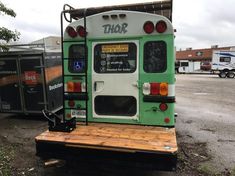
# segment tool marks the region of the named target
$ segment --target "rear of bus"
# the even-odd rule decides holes
[[[141,12],[114,10],[93,15],[86,17],[86,31],[84,27],[84,19],[77,20],[68,25],[64,33],[63,47],[64,85],[64,116],[68,119],[76,117],[78,121],[83,121],[87,114],[88,122],[99,122],[118,123],[150,125],[174,127],[174,121],[175,83],[174,71],[174,37],[173,28],[171,22],[163,16]],[[87,54],[84,52],[87,48]]]

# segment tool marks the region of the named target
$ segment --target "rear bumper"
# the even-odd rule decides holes
[[[126,168],[136,168],[144,170],[150,170],[171,171],[175,171],[177,162],[177,154],[162,153],[144,152],[146,151],[140,152],[114,151],[106,150],[82,148],[75,147],[71,145],[65,145],[56,143],[40,142],[36,142],[36,155],[44,159],[48,159],[53,158],[65,160],[72,160],[78,163],[80,162],[93,163],[93,164],[97,163],[101,163],[106,166],[123,166]]]
[[[178,146],[177,145],[175,128],[171,128],[151,126],[119,124],[97,123],[90,123],[86,125],[79,123],[75,129],[71,132],[53,131],[46,131],[39,135],[35,139],[37,156],[45,159],[49,159],[53,158],[58,159],[73,160],[84,163],[100,163],[113,166],[115,164],[127,167],[131,167],[152,170],[173,171],[176,167]]]

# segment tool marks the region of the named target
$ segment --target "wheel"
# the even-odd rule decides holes
[[[226,78],[227,75],[226,72],[222,71],[219,73],[219,77],[222,78]]]
[[[235,74],[233,71],[229,71],[227,74],[227,77],[230,78],[234,78]]]

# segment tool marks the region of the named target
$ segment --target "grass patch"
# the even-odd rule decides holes
[[[235,166],[231,171],[231,176],[235,176]]]
[[[12,169],[10,164],[12,160],[14,157],[14,148],[10,146],[4,146],[0,145],[0,176],[11,176],[12,174]]]
[[[210,176],[214,176],[218,175],[215,168],[206,163],[203,163],[202,165],[201,163],[197,169],[200,173]]]

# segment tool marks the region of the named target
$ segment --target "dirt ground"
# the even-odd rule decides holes
[[[228,131],[224,123],[219,123],[217,121],[217,128],[203,119],[195,117],[190,108],[182,108],[181,105],[195,106],[194,102],[201,104],[197,101],[192,101],[192,96],[195,96],[195,93],[200,93],[199,90],[194,89],[196,85],[204,79],[211,79],[193,75],[193,77],[189,77],[184,75],[177,76],[178,86],[176,83],[176,93],[181,97],[177,99],[176,110],[178,113],[178,117],[176,117],[177,139],[179,147],[177,168],[176,172],[154,172],[120,168],[116,166],[112,168],[108,168],[99,163],[93,166],[87,165],[85,160],[84,163],[63,163],[54,167],[46,168],[42,160],[35,156],[35,146],[34,137],[47,129],[47,123],[43,116],[33,117],[29,117],[7,114],[0,114],[0,176],[44,176],[42,175],[59,176],[77,175],[86,176],[92,175],[115,176],[136,175],[147,176],[159,176],[163,175],[174,176],[206,176],[210,175],[223,176],[235,176],[235,163],[233,163],[234,153],[230,153],[235,149],[228,150],[229,148],[234,146],[234,138],[232,139],[227,137],[225,132],[221,134],[218,134],[221,130]],[[216,151],[220,151],[227,146],[227,155],[221,155],[221,161],[218,161],[218,157],[212,152]],[[215,167],[221,163],[219,162],[228,163],[227,167],[223,165],[219,169]],[[211,137],[211,134],[217,134],[216,143],[214,143],[214,138]],[[204,88],[200,95],[207,92]],[[215,146],[219,148],[216,150],[212,147]],[[202,132],[203,137],[197,133]],[[231,156],[230,160],[225,157]],[[234,107],[234,102],[230,105]],[[235,111],[230,110],[232,114]],[[192,86],[192,89],[187,86]],[[200,117],[204,117],[202,114]],[[221,124],[221,128],[218,127]],[[223,83],[225,84],[227,80]]]
[[[50,175],[60,176],[71,175],[103,175],[107,176],[126,175],[130,175],[130,174],[151,176],[156,175],[203,175],[203,171],[202,173],[198,171],[198,167],[200,162],[207,160],[211,158],[205,153],[206,143],[184,143],[182,138],[186,137],[179,134],[177,135],[179,140],[180,148],[178,164],[176,173],[155,172],[151,172],[130,170],[119,170],[122,168],[105,168],[104,166],[98,167],[99,166],[93,167],[93,171],[90,170],[90,166],[82,165],[83,168],[79,168],[74,164],[63,164],[59,166],[48,168],[44,167],[44,162],[35,156],[35,148],[34,137],[42,132],[47,129],[47,123],[43,117],[34,117],[29,119],[23,116],[18,116],[7,114],[1,114],[0,119],[0,176],[16,175],[17,176],[27,176]]]

